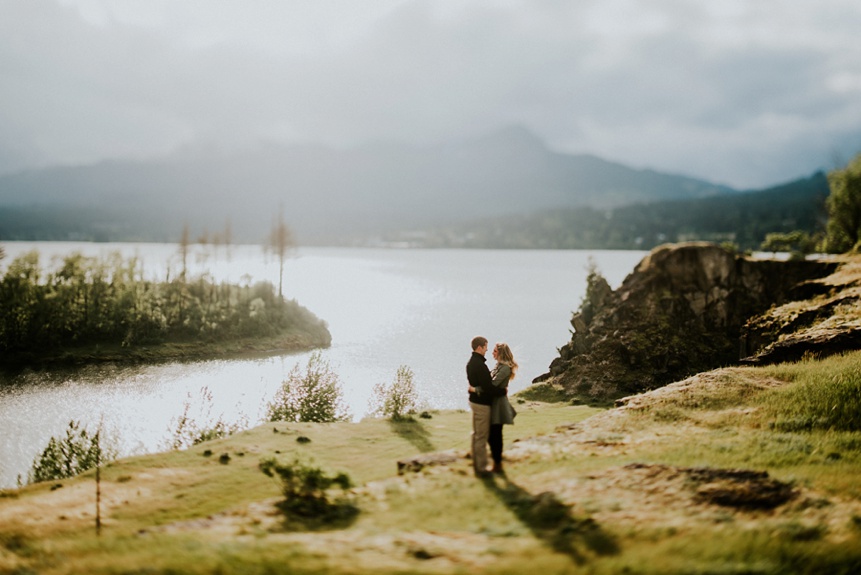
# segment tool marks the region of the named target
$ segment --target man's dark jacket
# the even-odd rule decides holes
[[[466,366],[467,378],[470,386],[476,388],[479,392],[469,394],[469,401],[481,405],[491,405],[494,397],[504,395],[508,390],[504,388],[501,389],[493,385],[491,375],[486,363],[486,358],[474,350]]]

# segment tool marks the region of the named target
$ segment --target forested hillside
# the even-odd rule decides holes
[[[390,236],[386,240],[424,247],[587,249],[649,249],[667,242],[699,240],[735,242],[741,249],[758,249],[767,233],[800,230],[813,233],[824,229],[826,214],[824,203],[829,191],[826,175],[819,172],[810,177],[765,190],[738,194],[725,194],[698,199],[666,201],[646,204],[631,205],[605,210],[588,207],[563,209],[479,220],[449,227]]]

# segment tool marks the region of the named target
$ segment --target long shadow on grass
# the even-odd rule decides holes
[[[399,420],[389,420],[389,424],[391,428],[396,434],[413,444],[420,452],[425,453],[434,451],[435,447],[430,440],[430,434],[422,422],[414,419],[403,419]]]
[[[528,492],[503,475],[484,479],[483,484],[517,516],[520,521],[531,530],[535,537],[542,541],[557,552],[567,554],[576,564],[583,564],[587,559],[587,553],[602,555],[611,555],[619,552],[619,548],[614,538],[608,534],[591,518],[580,518],[573,516],[569,507],[563,503],[551,492],[545,492],[535,495]]]

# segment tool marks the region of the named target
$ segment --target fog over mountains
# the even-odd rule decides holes
[[[730,188],[694,178],[635,169],[588,155],[555,154],[527,130],[514,127],[468,141],[450,142],[426,148],[384,143],[343,150],[317,146],[264,146],[242,153],[226,154],[198,149],[151,161],[109,161],[88,166],[42,169],[0,177],[0,240],[52,239],[176,241],[187,222],[194,238],[205,232],[219,232],[229,223],[234,242],[263,242],[280,208],[301,245],[347,243],[393,230],[407,230],[461,222],[486,217],[527,214],[549,209],[585,206],[600,208],[675,199],[692,199],[736,192]]]

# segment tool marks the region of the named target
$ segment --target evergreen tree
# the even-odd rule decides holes
[[[828,176],[830,192],[827,202],[829,217],[826,233],[826,247],[829,252],[840,253],[859,248],[859,240],[861,240],[861,154],[858,154],[845,169],[832,171]]]

